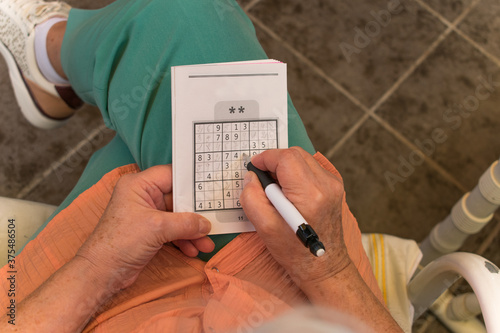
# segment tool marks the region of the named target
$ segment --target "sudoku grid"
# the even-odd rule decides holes
[[[252,156],[268,149],[274,149],[278,147],[277,134],[277,120],[262,120],[194,123],[194,141],[195,211],[207,211],[233,209],[241,209],[239,199],[243,186],[243,177],[247,171],[246,164],[243,160],[242,155]]]

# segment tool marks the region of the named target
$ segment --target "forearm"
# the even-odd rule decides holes
[[[0,323],[0,332],[80,332],[98,308],[102,304],[113,295],[112,279],[96,272],[92,264],[85,259],[76,257],[58,270],[53,276],[19,304],[16,315],[15,326],[8,323],[9,318],[3,317]]]
[[[371,328],[376,332],[403,332],[384,306],[375,296],[366,284],[353,264],[351,263],[343,270],[333,277],[319,283],[305,284],[302,289],[312,303],[321,306],[335,308],[360,320],[367,326]]]

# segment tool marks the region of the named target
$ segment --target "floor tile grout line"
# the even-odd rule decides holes
[[[463,20],[470,12],[473,9],[479,4],[480,0],[475,1],[465,10],[462,13],[453,23],[449,21],[431,7],[421,0],[416,0],[420,5],[426,9],[429,13],[437,18],[444,24],[451,28],[461,37],[475,48],[481,53],[493,62],[500,67],[500,59],[494,55],[490,53],[477,43],[473,40],[468,35],[458,28],[458,24],[462,22]]]
[[[464,193],[468,192],[467,188],[434,160],[428,156],[412,143],[401,133],[395,129],[388,123],[376,114],[369,115],[379,124],[383,127],[400,141],[413,151],[417,152],[424,157],[424,161],[431,167],[447,180],[457,187],[460,190]]]
[[[374,114],[382,104],[388,100],[389,98],[406,80],[429,56],[443,41],[451,32],[452,30],[451,28],[447,28],[429,47],[399,78],[382,96],[370,109],[369,112]]]
[[[271,29],[256,17],[250,14],[247,14],[253,22],[263,30],[272,38],[278,42],[302,62],[315,72],[319,76],[326,81],[337,90],[357,106],[361,108],[364,112],[369,112],[369,108],[356,98],[337,82],[328,75],[321,69],[309,59],[286,42]]]
[[[395,90],[399,88],[404,81],[412,74],[417,67],[425,61],[428,57],[440,44],[451,32],[456,30],[456,27],[480,1],[481,0],[477,0],[474,2],[455,19],[453,23],[450,22],[425,3],[420,0],[415,0],[418,4],[440,20],[447,28],[429,47],[389,89],[370,109],[370,113],[375,113],[378,108],[390,97]]]
[[[475,48],[482,54],[488,58],[490,60],[500,67],[500,58],[498,58],[493,55],[486,50],[469,37],[469,36],[459,29],[455,27],[454,30],[457,34],[470,44]]]
[[[346,143],[348,139],[350,139],[359,128],[368,120],[370,116],[368,113],[364,113],[362,117],[349,129],[335,145],[326,152],[325,157],[330,160],[339,149]]]
[[[481,0],[476,0],[471,3],[464,11],[451,22],[444,17],[438,12],[428,5],[428,4],[421,0],[415,0],[418,4],[438,19],[445,25],[449,27],[455,28],[459,23],[461,23],[464,18],[469,14],[471,10],[475,8]]]
[[[256,5],[263,0],[254,0],[252,1],[243,8],[245,12],[249,11],[250,10]]]
[[[17,199],[23,199],[34,189],[42,182],[50,176],[53,172],[67,161],[73,156],[86,144],[91,141],[104,130],[106,129],[106,126],[103,124],[89,133],[89,135],[83,139],[72,149],[62,156],[41,173],[36,176],[25,186],[20,190],[16,196]]]

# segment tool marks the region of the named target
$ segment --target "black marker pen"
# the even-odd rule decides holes
[[[248,170],[256,173],[265,191],[267,197],[283,218],[296,234],[303,244],[310,249],[311,253],[318,257],[323,255],[325,252],[325,248],[318,236],[311,226],[307,223],[295,206],[285,197],[280,187],[271,176],[269,173],[261,170],[252,165],[249,156],[243,153],[243,158],[247,165]]]

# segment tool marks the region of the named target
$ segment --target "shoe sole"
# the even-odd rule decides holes
[[[61,126],[67,122],[65,119],[61,120],[52,119],[44,115],[35,102],[27,86],[12,54],[6,46],[0,41],[0,52],[3,56],[7,64],[9,75],[17,102],[23,115],[29,123],[38,128],[43,129],[53,129]]]

